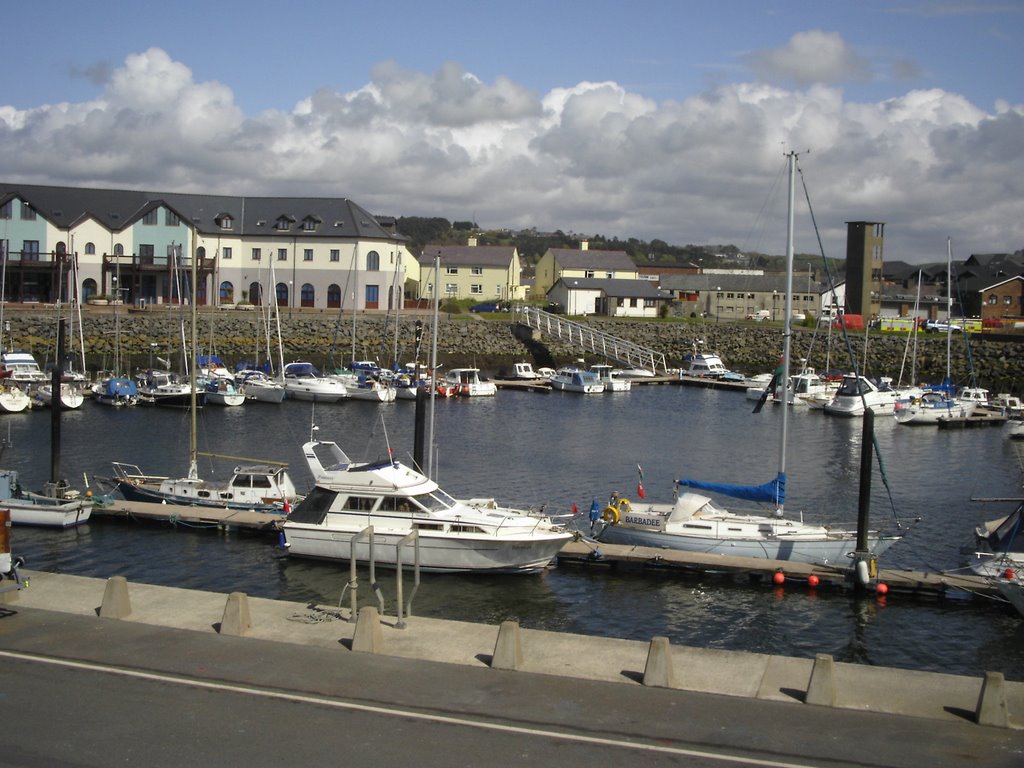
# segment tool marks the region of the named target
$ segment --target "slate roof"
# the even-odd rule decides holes
[[[356,238],[402,240],[407,239],[389,232],[370,214],[348,198],[310,198],[229,196],[32,185],[0,182],[0,204],[17,197],[31,205],[40,216],[62,229],[72,227],[92,217],[109,230],[120,231],[135,223],[150,209],[163,205],[175,212],[183,222],[205,235],[226,234],[242,237],[284,235],[305,238]],[[287,231],[275,230],[275,224],[283,216],[292,224]],[[231,230],[223,229],[217,221],[223,216],[231,216]],[[301,223],[308,219],[314,221],[314,230],[304,230]]]
[[[669,275],[660,279],[661,287],[677,291],[716,291],[749,293],[753,292],[766,293],[775,292],[784,295],[786,290],[786,276],[782,272],[759,275],[707,274]],[[808,284],[806,276],[794,275],[793,289],[795,293],[801,294],[806,293]],[[810,283],[810,293],[820,294],[828,290],[828,286],[813,279]],[[837,288],[841,281],[836,281]]]
[[[418,259],[419,263],[425,267],[432,267],[435,255],[440,251],[442,266],[465,267],[489,267],[508,268],[511,264],[515,251],[513,246],[430,245],[426,245]]]
[[[624,250],[589,250],[551,248],[550,250],[559,266],[563,269],[594,269],[628,271],[637,271],[637,266]]]
[[[599,290],[609,297],[620,298],[638,298],[665,299],[669,297],[656,287],[653,282],[645,280],[586,278],[562,277],[554,285],[563,284],[571,290]]]

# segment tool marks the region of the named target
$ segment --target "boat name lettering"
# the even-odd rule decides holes
[[[660,520],[651,518],[630,516],[628,515],[623,518],[623,522],[635,525],[642,525],[647,526],[660,527]]]

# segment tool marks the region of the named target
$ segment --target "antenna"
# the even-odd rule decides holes
[[[312,442],[315,437],[315,433],[319,431],[319,427],[315,423],[315,399],[311,405],[310,433],[310,441]]]

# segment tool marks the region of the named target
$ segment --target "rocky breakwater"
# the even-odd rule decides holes
[[[681,367],[684,356],[695,348],[718,353],[729,368],[749,374],[773,370],[783,347],[780,327],[769,325],[681,321],[654,322],[588,318],[587,325],[665,354],[669,367]],[[83,313],[82,329],[68,329],[68,349],[78,353],[80,335],[83,340],[88,369],[110,367],[120,325],[121,356],[128,368],[146,367],[155,356],[180,361],[183,320],[180,309],[163,306],[137,310],[89,307]],[[583,355],[579,349],[546,334],[526,343],[517,339],[508,320],[442,313],[438,326],[438,357],[446,366],[471,365],[496,371],[518,360],[530,360],[540,366],[572,362]],[[888,376],[910,382],[911,358],[906,335],[876,332],[852,334],[847,341],[834,330],[830,343],[826,331],[796,327],[793,336],[793,361],[805,358],[816,370],[851,370],[851,353],[869,376]],[[330,311],[295,310],[281,314],[281,334],[285,362],[302,358],[320,364],[349,362],[353,352],[353,317]],[[1024,345],[972,333],[968,357],[966,340],[961,334],[953,339],[952,377],[959,386],[970,383],[971,362],[979,385],[994,391],[1019,393],[1024,385]],[[198,314],[197,336],[202,350],[215,352],[227,363],[266,357],[266,327],[259,311],[202,309]],[[53,358],[56,326],[54,309],[21,310],[7,306],[3,348],[33,352],[40,361]],[[395,320],[377,312],[359,313],[355,319],[355,358],[390,363],[395,355]],[[938,334],[918,334],[916,368],[918,381],[940,382],[946,371],[946,338]],[[401,361],[412,361],[415,351],[415,323],[424,323],[419,358],[424,363],[429,357],[432,340],[429,314],[403,314],[398,323],[397,358]],[[271,328],[271,340],[276,343],[276,330]]]

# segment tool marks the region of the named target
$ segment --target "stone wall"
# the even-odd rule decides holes
[[[589,318],[589,325],[664,353],[671,367],[679,366],[696,341],[703,340],[702,349],[719,353],[729,368],[749,374],[773,370],[781,353],[781,330],[778,326],[691,321],[651,322]],[[82,332],[89,370],[112,366],[117,325],[120,332],[123,367],[146,367],[155,356],[173,359],[173,367],[179,367],[182,330],[182,314],[177,308],[155,307],[139,310],[88,307],[83,313]],[[484,319],[476,315],[442,315],[439,322],[438,357],[445,365],[473,365],[495,372],[518,360],[530,360],[537,366],[573,362],[581,353],[563,343],[542,336],[535,342],[517,340],[507,320]],[[285,362],[302,359],[325,365],[332,359],[339,365],[352,359],[352,316],[332,312],[295,312],[280,319]],[[228,364],[266,356],[265,328],[259,311],[201,310],[197,333],[202,351],[214,351]],[[1024,345],[971,334],[970,355],[979,385],[996,392],[1020,393],[1024,378]],[[41,362],[54,356],[57,317],[54,308],[25,309],[5,307],[3,348],[33,352]],[[865,366],[865,334],[860,331],[849,338],[850,349],[869,376],[887,375],[897,379],[907,350],[903,382],[910,382],[911,355],[906,335],[871,332]],[[807,358],[816,369],[851,369],[850,354],[842,337],[834,332],[829,346],[824,329],[816,337],[812,329],[794,328],[793,359]],[[357,315],[355,357],[390,364],[394,353],[394,319],[374,312]],[[919,381],[940,381],[946,372],[946,339],[940,334],[918,334],[916,367]],[[429,360],[431,343],[430,314],[404,315],[399,321],[398,360],[411,361],[414,354],[414,323],[419,318],[425,325],[419,361]],[[966,386],[971,380],[965,340],[961,334],[953,339],[952,370],[955,383]],[[79,355],[79,329],[68,321],[68,349]]]

